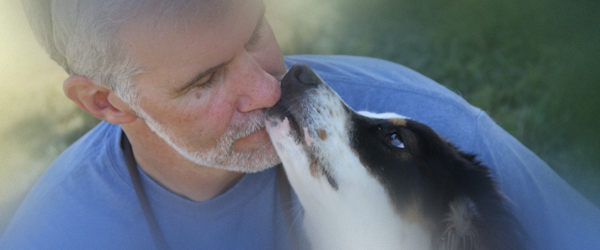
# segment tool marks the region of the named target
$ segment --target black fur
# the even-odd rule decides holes
[[[406,120],[406,126],[398,125],[386,119],[372,119],[355,114],[352,119],[352,146],[356,151],[364,166],[380,181],[387,191],[398,213],[402,214],[415,205],[419,205],[423,216],[433,222],[432,246],[436,249],[443,249],[452,240],[462,242],[457,249],[525,249],[527,237],[520,223],[510,212],[504,198],[497,190],[496,184],[490,176],[490,169],[476,161],[474,155],[462,152],[439,136],[428,126],[412,120]],[[446,219],[450,211],[450,203],[463,197],[473,202],[474,210],[470,215],[474,237],[466,239],[451,239],[443,235],[448,227]],[[387,139],[390,134],[398,134],[406,148],[398,148],[388,143]]]

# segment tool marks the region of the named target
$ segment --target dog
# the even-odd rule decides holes
[[[452,144],[443,139],[427,126],[416,121],[393,113],[376,114],[367,112],[355,112],[315,73],[306,64],[295,64],[281,81],[281,100],[274,106],[266,110],[266,128],[281,160],[290,183],[297,195],[304,212],[302,226],[312,249],[445,249],[525,249],[527,237],[520,223],[508,210],[506,199],[497,189],[495,181],[490,176],[490,169],[475,160],[475,155],[462,152]]]

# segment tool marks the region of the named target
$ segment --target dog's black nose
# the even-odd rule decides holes
[[[292,80],[307,85],[316,85],[318,84],[320,80],[316,73],[307,65],[303,63],[297,63],[291,67],[288,73],[292,78]]]
[[[303,63],[297,63],[292,66],[288,72],[284,77],[281,82],[281,99],[284,101],[288,101],[293,100],[297,98],[302,98],[302,95],[308,91],[316,89],[322,82],[318,75],[307,65]]]

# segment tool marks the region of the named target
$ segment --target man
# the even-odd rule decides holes
[[[426,123],[467,151],[479,154],[483,162],[494,169],[503,191],[514,203],[514,211],[539,249],[592,249],[600,245],[600,212],[565,183],[543,162],[500,128],[483,112],[429,79],[398,65],[373,59],[349,57],[302,56],[284,59],[264,14],[264,6],[261,0],[234,1],[86,0],[33,0],[25,4],[34,31],[49,54],[71,75],[64,82],[64,93],[84,110],[104,121],[64,152],[39,180],[23,203],[0,241],[0,249],[151,249],[166,246],[172,249],[286,249],[290,247],[290,238],[302,237],[297,223],[288,234],[281,209],[275,166],[279,161],[264,129],[263,109],[274,105],[280,97],[279,81],[290,65],[296,62],[306,62],[355,109],[398,112]],[[135,190],[134,172],[128,172],[125,141],[130,142],[144,192],[150,208],[150,220]],[[163,240],[156,240],[156,230]]]

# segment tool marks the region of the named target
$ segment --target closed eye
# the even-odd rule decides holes
[[[202,83],[197,85],[196,86],[202,89],[207,89],[211,87],[215,84],[216,84],[216,76],[217,72],[213,72],[212,74],[211,72],[209,79]]]
[[[405,148],[405,145],[401,139],[401,137],[399,134],[395,133],[394,133],[387,136],[386,141],[387,143],[397,148]]]

